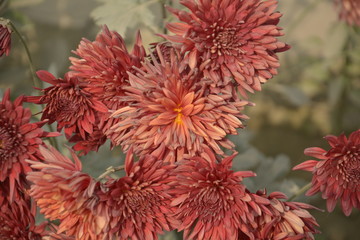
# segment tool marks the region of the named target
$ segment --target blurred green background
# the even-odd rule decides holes
[[[360,112],[360,28],[352,28],[338,20],[336,9],[330,0],[288,0],[279,2],[279,10],[283,15],[280,25],[284,28],[285,36],[281,39],[293,46],[289,51],[280,54],[281,64],[278,75],[263,86],[263,91],[251,96],[250,100],[257,105],[246,110],[250,119],[245,130],[239,131],[239,136],[229,137],[236,143],[239,154],[233,167],[238,170],[253,169],[258,176],[245,182],[252,191],[265,187],[270,191],[280,190],[290,196],[311,180],[311,174],[299,171],[293,173],[290,169],[295,165],[308,159],[303,153],[304,148],[315,146],[329,148],[323,136],[330,134],[338,135],[343,132],[347,134],[359,128]],[[57,77],[62,77],[70,65],[68,58],[77,47],[80,41],[84,37],[92,41],[100,29],[99,25],[106,23],[110,29],[119,31],[131,47],[136,29],[140,27],[146,49],[148,44],[160,40],[153,33],[164,31],[164,22],[172,20],[171,16],[163,11],[162,2],[178,6],[177,1],[145,0],[14,0],[8,1],[0,0],[0,17],[9,18],[23,35],[30,49],[36,69],[48,70]],[[12,99],[21,94],[38,95],[32,87],[32,82],[25,51],[16,35],[12,36],[12,48],[10,56],[0,58],[0,96],[7,87],[12,89]],[[354,210],[350,217],[345,217],[338,206],[333,213],[311,211],[318,221],[322,232],[316,239],[339,240],[357,240],[360,221],[359,210]],[[121,164],[123,157],[119,148],[109,152],[109,144],[100,149],[99,153],[92,153],[83,158],[84,171],[96,176],[100,175],[108,166]],[[310,203],[325,210],[325,202],[317,195],[309,198],[302,195],[294,200]],[[163,239],[175,239],[179,237],[174,233],[168,233]],[[30,105],[34,113],[41,110]],[[63,138],[62,143],[67,144]]]

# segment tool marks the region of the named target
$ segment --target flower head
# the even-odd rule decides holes
[[[344,20],[350,25],[355,25],[360,26],[360,2],[357,0],[335,0],[335,3],[336,5],[339,9],[339,17]]]
[[[79,155],[85,155],[89,153],[91,151],[98,151],[99,147],[103,145],[106,141],[107,138],[99,128],[99,127],[95,125],[92,134],[86,133],[84,139],[78,132],[69,139],[69,142],[72,142],[77,143],[72,148],[76,151],[80,151]]]
[[[41,128],[46,122],[43,122],[30,123],[31,113],[30,109],[22,107],[22,105],[24,98],[23,96],[18,97],[14,102],[10,102],[10,91],[8,88],[5,92],[0,105],[0,182],[4,182],[7,178],[11,188],[10,198],[13,199],[15,188],[15,182],[18,182],[22,186],[24,181],[20,181],[20,176],[31,171],[29,164],[24,159],[30,159],[37,160],[41,156],[39,152],[39,146],[43,144],[42,138],[57,136],[60,134],[44,132]]]
[[[360,209],[360,200],[359,196],[360,188],[360,129],[350,134],[348,139],[343,133],[338,137],[331,135],[325,137],[331,147],[331,149],[327,151],[321,148],[315,147],[305,149],[304,153],[309,156],[317,158],[321,161],[313,160],[309,160],[298,165],[293,168],[295,170],[302,170],[311,171],[313,175],[312,182],[312,187],[308,190],[307,195],[313,195],[320,191],[323,199],[326,199],[327,203],[327,208],[329,212],[333,211],[338,200],[340,201],[343,212],[347,216],[351,215],[352,208],[356,208]]]
[[[86,133],[92,134],[95,126],[97,126],[99,119],[98,121],[97,113],[106,113],[108,110],[106,106],[94,98],[91,94],[84,90],[84,86],[78,78],[70,76],[70,74],[65,75],[65,79],[56,79],[53,75],[46,71],[38,71],[36,75],[43,81],[54,85],[42,90],[44,94],[43,96],[30,96],[25,99],[29,102],[32,102],[38,104],[47,104],[43,111],[42,119],[48,119],[50,124],[56,121],[58,125],[57,126],[58,131],[61,131],[64,127],[66,137],[70,138],[72,134],[79,133],[81,137],[85,139]]]
[[[171,23],[167,25],[168,29],[176,35],[172,36],[161,35],[171,41],[179,44],[183,52],[189,51],[186,58],[192,67],[203,64],[208,65],[204,70],[204,74],[213,80],[215,85],[227,85],[234,80],[238,86],[239,92],[245,97],[247,92],[261,91],[261,84],[276,75],[279,62],[276,53],[289,49],[289,46],[277,40],[277,37],[282,36],[281,29],[277,25],[282,14],[278,12],[274,12],[277,6],[277,0],[271,0],[264,1],[258,0],[229,0],[225,1],[221,0],[180,0],[181,3],[191,11],[187,12],[171,8],[167,8],[180,19],[181,23]]]
[[[126,176],[118,179],[110,179],[104,184],[108,190],[98,197],[106,203],[110,220],[109,224],[112,228],[108,231],[118,239],[141,239],[145,240],[158,239],[157,235],[162,234],[164,230],[171,231],[177,223],[175,219],[171,216],[172,212],[170,205],[170,195],[167,193],[168,189],[169,173],[174,167],[150,155],[140,157],[139,161],[135,163],[132,151],[131,149],[126,156],[125,164]]]
[[[180,231],[184,230],[184,239],[227,239],[231,240],[240,239],[255,239],[253,233],[258,226],[255,221],[255,217],[263,214],[261,206],[269,204],[268,200],[259,196],[252,197],[241,182],[246,177],[255,176],[254,172],[234,172],[230,170],[234,155],[223,159],[221,163],[216,163],[215,156],[210,154],[212,160],[207,160],[201,157],[194,157],[177,162],[177,168],[172,172],[173,180],[171,183],[172,188],[169,192],[173,197],[171,204],[175,209],[175,216],[180,222],[177,228]]]
[[[70,57],[72,65],[69,69],[73,70],[72,75],[79,77],[90,84],[87,84],[87,91],[94,93],[99,100],[106,104],[109,109],[118,109],[121,103],[116,96],[123,96],[122,86],[127,84],[128,75],[127,71],[132,71],[132,66],[140,67],[140,63],[144,58],[146,54],[142,44],[140,33],[137,34],[134,47],[131,53],[129,53],[122,37],[116,31],[109,31],[106,25],[103,27],[102,32],[97,35],[96,40],[92,42],[86,39],[82,40],[78,48],[74,53],[80,58]]]
[[[10,191],[8,183],[1,183],[0,186],[0,239],[13,240],[41,240],[43,236],[48,233],[45,229],[47,222],[39,225],[35,225],[36,206],[31,203],[31,198],[24,192],[16,191],[17,196],[16,197],[16,201],[9,201]],[[10,180],[7,179],[5,182]]]
[[[314,238],[313,234],[320,232],[315,228],[319,226],[315,219],[306,209],[314,209],[314,207],[310,205],[298,202],[288,202],[279,200],[287,197],[284,194],[279,192],[275,192],[266,197],[266,191],[258,191],[255,195],[265,197],[270,200],[270,204],[267,207],[271,214],[264,214],[256,218],[259,227],[255,233],[257,240],[270,240],[274,239],[281,240],[313,240]]]
[[[71,153],[75,163],[50,146],[47,150],[44,146],[39,148],[44,158],[44,162],[29,161],[34,169],[40,170],[29,173],[27,177],[29,181],[34,182],[30,190],[30,194],[40,208],[40,212],[44,214],[47,219],[54,220],[59,219],[61,222],[56,233],[60,234],[63,233],[69,237],[74,236],[78,239],[91,240],[103,239],[105,235],[107,223],[107,217],[99,213],[102,208],[97,200],[96,193],[101,190],[99,183],[89,176],[81,171],[81,162],[73,152]]]
[[[251,103],[233,97],[230,88],[219,88],[217,93],[211,91],[208,80],[202,76],[200,72],[191,70],[186,63],[181,60],[181,55],[173,49],[169,61],[166,61],[158,47],[157,51],[159,62],[153,56],[153,64],[146,60],[143,66],[143,70],[138,69],[137,75],[129,74],[129,85],[123,88],[126,95],[120,99],[127,105],[114,112],[112,116],[118,118],[118,122],[106,133],[115,145],[122,145],[125,151],[132,145],[135,152],[141,155],[150,153],[167,161],[174,162],[186,155],[192,156],[203,153],[205,149],[211,149],[220,155],[224,154],[219,145],[229,149],[235,146],[224,137],[228,134],[237,134],[236,129],[244,127],[241,120],[248,117],[241,113],[245,106]]]
[[[5,20],[1,18],[0,19],[0,58],[4,53],[7,57],[9,55],[11,46],[11,35],[12,31],[8,25],[9,20]]]

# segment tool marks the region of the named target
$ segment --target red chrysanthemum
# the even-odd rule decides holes
[[[140,63],[146,55],[145,50],[142,45],[140,33],[137,34],[134,47],[131,53],[128,52],[126,45],[122,37],[116,31],[109,31],[106,25],[102,28],[102,32],[97,35],[96,40],[92,42],[86,39],[82,40],[77,50],[72,52],[79,56],[79,58],[69,57],[72,64],[69,69],[73,70],[72,75],[80,77],[83,81],[88,82],[87,86],[87,90],[95,95],[101,101],[106,104],[109,109],[118,109],[121,104],[117,97],[123,95],[122,87],[127,84],[128,75],[127,71],[132,71],[132,66],[140,67]]]
[[[95,125],[92,133],[91,134],[87,133],[85,133],[85,138],[84,138],[78,133],[72,136],[69,140],[69,142],[72,142],[77,143],[72,148],[76,151],[80,151],[79,155],[85,155],[89,153],[89,151],[98,151],[99,147],[103,145],[106,141],[107,139],[106,137],[100,129]]]
[[[184,230],[184,239],[211,239],[216,240],[221,239],[225,240],[250,239],[255,239],[254,232],[258,227],[254,217],[264,214],[260,206],[270,204],[268,199],[258,196],[254,196],[248,192],[243,184],[241,183],[244,177],[256,176],[253,172],[246,171],[242,172],[234,172],[230,170],[234,156],[224,158],[221,163],[217,163],[214,156],[210,154],[212,160],[207,160],[201,157],[195,157],[179,161],[176,169],[172,172],[173,180],[171,183],[172,188],[169,192],[173,197],[171,204],[175,208],[175,216],[180,222],[177,228],[180,231]]]
[[[350,134],[348,139],[343,133],[338,137],[331,135],[325,137],[331,147],[331,149],[327,151],[321,148],[315,147],[305,149],[304,153],[309,156],[320,159],[320,161],[314,160],[309,160],[298,165],[293,168],[295,170],[302,170],[311,171],[313,175],[312,182],[312,187],[308,190],[307,195],[313,195],[320,191],[323,199],[326,199],[327,203],[327,208],[329,212],[333,211],[339,199],[344,213],[347,217],[351,214],[352,208],[356,208],[360,209],[360,129]]]
[[[263,214],[255,219],[259,226],[255,233],[256,239],[259,240],[313,240],[315,237],[312,235],[320,232],[315,228],[319,226],[315,219],[306,209],[314,209],[314,207],[310,205],[298,202],[289,202],[279,200],[288,198],[282,193],[278,192],[271,193],[268,197],[265,191],[258,191],[255,195],[270,199],[270,203],[267,207],[271,214]]]
[[[131,149],[126,156],[125,165],[126,176],[119,179],[111,179],[107,181],[105,185],[108,190],[100,196],[101,201],[105,201],[110,219],[109,223],[110,227],[109,233],[117,239],[130,239],[147,240],[158,239],[157,235],[162,234],[164,230],[169,231],[173,230],[177,222],[172,216],[172,211],[170,207],[171,197],[167,192],[168,188],[169,175],[174,166],[167,164],[160,160],[150,155],[140,157],[139,161],[134,164],[134,157]]]
[[[15,187],[15,182],[18,182],[22,186],[24,181],[20,181],[20,176],[31,171],[31,169],[25,159],[31,159],[36,160],[40,158],[39,146],[43,144],[42,138],[49,137],[58,136],[58,133],[50,133],[46,132],[41,129],[45,122],[30,123],[31,113],[30,109],[22,107],[24,96],[19,97],[13,102],[10,101],[10,91],[9,89],[5,91],[2,101],[0,103],[0,182],[4,182],[8,178],[11,192],[10,195],[12,200],[13,198]]]
[[[17,191],[16,201],[9,201],[10,191],[8,182],[8,178],[5,182],[0,184],[0,239],[9,240],[41,240],[43,236],[47,235],[48,233],[45,229],[47,222],[37,226],[36,227],[35,222],[36,206],[31,203],[31,199],[25,192]]]
[[[4,53],[7,57],[9,55],[11,47],[11,35],[12,31],[9,26],[9,24],[8,26],[9,20],[7,20],[0,18],[0,58]]]
[[[360,26],[360,1],[358,0],[335,0],[336,7],[340,8],[339,9],[339,17],[344,20],[350,25],[355,25]]]
[[[47,88],[40,90],[45,94],[42,96],[30,96],[25,99],[29,102],[32,102],[38,104],[46,104],[46,105],[42,112],[42,119],[48,119],[50,124],[56,121],[57,123],[57,130],[60,131],[64,128],[66,137],[70,138],[72,134],[78,133],[85,141],[86,139],[86,134],[92,134],[95,127],[99,124],[98,114],[107,113],[108,109],[104,104],[97,100],[88,92],[84,90],[87,84],[82,84],[80,79],[70,76],[70,74],[66,74],[64,79],[56,79],[53,75],[46,71],[38,71],[37,74],[39,78],[43,81],[53,85]]]
[[[204,70],[204,74],[212,79],[216,85],[227,85],[231,82],[237,83],[239,92],[245,97],[247,92],[261,91],[261,83],[265,83],[269,79],[276,75],[279,62],[276,53],[289,49],[289,46],[282,42],[278,41],[277,37],[282,36],[281,29],[277,25],[282,14],[278,12],[274,12],[277,6],[277,0],[269,0],[265,1],[259,0],[199,0],[195,1],[191,0],[181,0],[180,2],[192,12],[186,12],[171,8],[167,8],[180,19],[181,23],[171,23],[166,26],[170,31],[176,34],[175,36],[161,35],[171,41],[179,44],[183,52],[189,52],[186,56],[192,68],[198,65],[207,64],[207,66]]]
[[[77,239],[90,240],[100,240],[104,239],[106,235],[107,219],[105,215],[100,214],[102,208],[95,193],[101,190],[99,183],[89,176],[81,171],[81,163],[77,156],[72,152],[71,153],[75,163],[51,147],[49,150],[43,147],[39,148],[44,158],[44,162],[29,161],[34,169],[40,170],[29,173],[27,177],[33,184],[30,190],[30,194],[40,208],[40,212],[44,214],[46,218],[53,220],[60,219],[60,224],[57,231],[58,235],[62,233],[69,237],[73,236]]]
[[[157,52],[160,63],[153,56],[152,63],[146,60],[143,65],[143,70],[138,69],[136,75],[130,73],[129,80],[130,85],[123,88],[126,95],[121,98],[126,106],[114,112],[112,116],[118,118],[118,122],[106,133],[115,145],[122,145],[125,151],[130,147],[134,147],[134,151],[141,155],[150,153],[167,161],[174,162],[186,155],[190,156],[199,155],[210,148],[216,153],[222,155],[224,154],[219,145],[229,149],[234,147],[233,143],[224,137],[228,134],[237,134],[236,128],[243,128],[242,120],[248,117],[240,112],[250,103],[233,97],[231,89],[227,88],[218,88],[216,93],[210,90],[208,80],[202,77],[201,72],[193,71],[182,61],[179,53],[173,49],[168,63],[164,58],[158,46]]]

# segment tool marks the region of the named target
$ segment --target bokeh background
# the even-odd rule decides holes
[[[312,179],[310,173],[290,170],[294,165],[309,159],[303,153],[305,148],[315,146],[329,148],[323,136],[330,134],[337,135],[343,133],[347,134],[359,128],[360,110],[360,29],[347,26],[344,22],[338,20],[337,10],[331,0],[288,0],[279,2],[279,10],[283,15],[280,25],[284,28],[285,36],[281,39],[293,46],[289,51],[280,54],[281,64],[278,75],[263,86],[263,90],[249,97],[257,105],[246,110],[249,119],[246,129],[239,131],[239,135],[229,137],[236,143],[239,154],[234,164],[236,170],[254,170],[258,176],[245,182],[251,190],[266,188],[270,191],[284,191],[289,197],[297,192]],[[76,49],[82,37],[93,41],[102,24],[107,24],[111,30],[116,30],[123,35],[130,49],[137,29],[141,30],[145,47],[150,43],[161,40],[153,34],[164,31],[164,23],[173,19],[160,5],[165,2],[179,7],[177,0],[0,0],[0,17],[10,18],[26,40],[36,69],[47,70],[57,77],[62,77],[70,65],[68,58],[74,55],[70,52]],[[38,95],[37,91],[33,89],[29,67],[24,49],[17,37],[13,33],[11,56],[0,58],[0,97],[6,88],[11,88],[13,98],[21,94]],[[318,221],[322,232],[316,239],[337,240],[359,240],[360,210],[354,210],[350,217],[345,217],[338,206],[333,213],[317,211],[311,211]],[[120,149],[109,150],[109,144],[105,144],[98,153],[92,153],[82,158],[85,171],[97,178],[107,167],[121,164],[123,157]],[[309,198],[302,194],[295,199],[325,209],[325,201],[318,195]],[[180,239],[178,234],[172,232],[165,235],[163,239]],[[60,150],[65,153],[64,144],[70,145],[61,138]],[[29,105],[34,113],[40,112],[40,108]]]

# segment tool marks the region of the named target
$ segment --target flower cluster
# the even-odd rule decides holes
[[[6,91],[0,105],[0,239],[64,239],[101,240],[126,239],[153,240],[166,231],[183,231],[183,239],[229,239],[262,240],[313,239],[319,225],[308,210],[315,209],[311,205],[283,200],[287,197],[278,191],[268,194],[262,189],[253,194],[243,183],[243,179],[257,175],[250,171],[233,171],[232,166],[236,154],[235,145],[226,136],[238,134],[238,130],[245,127],[245,108],[254,104],[246,100],[247,94],[261,90],[261,85],[276,75],[279,64],[277,53],[288,50],[289,46],[277,39],[284,34],[278,25],[281,15],[277,10],[277,0],[180,0],[186,11],[167,7],[181,22],[167,24],[167,29],[175,35],[158,34],[166,40],[155,44],[147,55],[138,32],[132,52],[128,51],[122,36],[104,26],[93,42],[84,38],[71,58],[70,70],[61,79],[46,71],[37,71],[39,79],[51,85],[40,90],[41,96],[18,97],[14,102],[10,102],[10,92]],[[313,172],[313,186],[307,193],[311,195],[321,190],[331,212],[339,199],[345,214],[350,215],[352,208],[359,208],[359,183],[360,129],[349,136],[327,137],[332,149],[328,151],[318,148],[305,149],[306,154],[321,159],[304,162],[294,168]],[[125,176],[119,178],[105,173],[97,179],[82,171],[82,164],[74,150],[81,156],[96,150],[109,139],[111,146],[121,146],[126,155],[124,166],[116,168],[124,170]],[[40,128],[46,123],[56,123],[58,132],[64,131],[66,138],[74,144],[70,159],[54,148],[43,143],[43,138],[56,136],[60,133],[48,133]],[[30,123],[31,111],[22,107],[23,101],[44,105],[40,122]],[[10,36],[0,24],[0,56],[9,51]],[[46,218],[52,221],[59,220],[59,225],[43,224],[36,226],[34,219],[36,210],[34,202]]]

